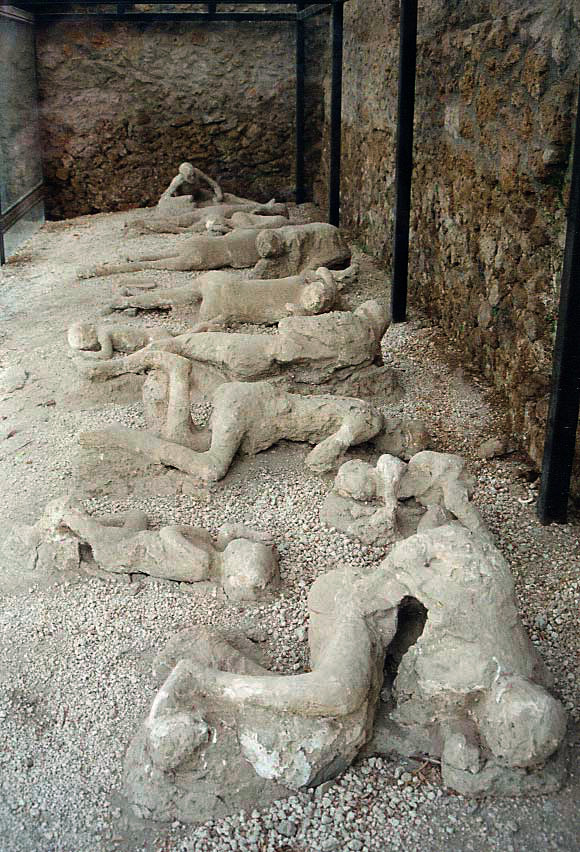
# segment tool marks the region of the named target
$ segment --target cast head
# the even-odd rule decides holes
[[[375,300],[368,300],[357,307],[354,313],[359,316],[367,320],[376,338],[377,342],[381,340],[387,329],[389,324],[388,312],[386,307]]]
[[[228,543],[221,558],[221,577],[223,590],[229,600],[241,602],[258,600],[267,596],[279,586],[279,572],[277,552],[273,545],[251,540],[244,538],[235,538]]]
[[[80,321],[70,326],[68,330],[68,343],[71,348],[77,350],[90,350],[95,351],[100,348],[97,332],[97,327],[93,322]]]
[[[305,277],[305,284],[301,292],[300,300],[300,304],[307,314],[315,315],[330,310],[334,305],[337,297],[338,289],[331,272],[324,267],[320,267],[313,273],[308,273]]]
[[[268,229],[258,232],[256,239],[256,248],[260,257],[265,258],[272,258],[281,256],[284,252],[285,248],[284,238],[274,229]]]
[[[566,714],[562,705],[541,686],[520,675],[509,673],[496,677],[482,706],[475,708],[475,714],[479,717],[481,733],[487,745],[500,762],[514,767],[530,767],[545,762],[562,742],[566,729]]]
[[[189,182],[193,181],[194,175],[194,166],[188,162],[183,162],[179,167],[179,172],[184,179]]]

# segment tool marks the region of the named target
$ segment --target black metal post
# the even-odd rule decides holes
[[[332,62],[331,91],[330,118],[330,163],[329,186],[329,223],[338,227],[340,220],[340,189],[341,133],[342,85],[343,29],[343,2],[332,4],[331,21],[331,40]]]
[[[543,457],[540,492],[537,509],[539,520],[543,525],[552,522],[565,523],[567,519],[568,502],[571,474],[573,465],[580,406],[580,127],[580,90],[577,110],[567,228],[561,280],[559,313],[554,350],[551,394]]]
[[[304,24],[297,14],[296,25],[296,82],[295,155],[296,159],[295,166],[295,199],[297,204],[303,203],[306,199],[305,194],[305,165],[304,142],[305,120],[305,35]],[[305,5],[300,2],[297,6],[297,13],[301,12]]]
[[[6,262],[5,248],[4,239],[4,234],[2,226],[0,224],[0,266],[4,265]],[[1,207],[0,209],[0,216],[1,214]]]
[[[401,0],[400,21],[400,38],[396,159],[395,188],[395,214],[393,248],[393,270],[391,300],[392,322],[403,322],[406,318],[408,279],[410,209],[413,162],[413,134],[416,64],[417,18],[418,0]]]
[[[5,248],[4,239],[4,230],[2,220],[2,206],[1,193],[0,195],[0,266],[4,265],[6,262]],[[1,0],[0,4],[0,8],[8,4],[4,1],[6,0]]]

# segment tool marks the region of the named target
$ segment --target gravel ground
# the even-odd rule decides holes
[[[314,578],[340,563],[371,567],[384,553],[322,527],[317,514],[332,479],[313,475],[302,466],[306,448],[286,442],[254,458],[238,460],[223,483],[190,493],[115,495],[85,498],[87,510],[145,509],[155,524],[190,523],[215,531],[226,521],[239,520],[274,533],[281,553],[282,593],[273,601],[257,606],[233,606],[184,584],[88,573],[46,578],[16,572],[0,603],[0,849],[12,852],[89,852],[115,850],[169,852],[276,852],[316,850],[513,850],[578,849],[578,747],[580,743],[578,679],[579,525],[540,527],[533,510],[538,486],[526,456],[516,451],[501,459],[480,460],[476,450],[485,439],[504,435],[505,421],[499,400],[423,318],[417,316],[389,330],[384,340],[384,360],[398,369],[406,394],[389,412],[423,417],[434,437],[434,448],[464,455],[478,481],[477,501],[513,570],[521,616],[555,677],[555,690],[570,711],[570,784],[558,795],[517,800],[471,801],[443,789],[435,763],[363,759],[333,784],[254,811],[198,826],[147,826],[126,822],[120,795],[123,755],[154,695],[150,660],[174,632],[195,623],[245,630],[264,649],[275,671],[301,672],[306,664],[306,595]],[[25,387],[0,399],[0,531],[13,521],[35,522],[46,502],[77,485],[78,431],[113,422],[143,425],[137,382],[99,390],[80,383],[67,355],[65,332],[70,322],[96,316],[111,297],[111,283],[129,283],[130,276],[77,282],[79,266],[158,247],[165,237],[120,237],[131,214],[97,215],[46,226],[0,274],[0,368],[19,366],[29,373]],[[361,255],[361,280],[345,297],[345,307],[387,292],[386,274]],[[195,321],[195,310],[122,318],[122,322],[162,324],[178,332]],[[188,279],[184,273],[158,272],[139,276],[171,287]],[[195,411],[201,420],[209,414],[207,404]],[[374,461],[372,453],[361,450],[355,455]]]

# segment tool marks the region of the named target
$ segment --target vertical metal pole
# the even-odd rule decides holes
[[[305,116],[305,37],[304,22],[297,17],[296,24],[296,83],[295,152],[296,161],[295,166],[295,199],[297,204],[303,203],[306,199],[305,194],[305,167],[304,144]],[[304,3],[298,3],[295,7],[298,15],[304,8]]]
[[[540,491],[537,510],[541,524],[566,523],[571,474],[573,465],[580,406],[580,158],[580,87],[577,111],[570,192],[567,222],[566,239],[561,280],[559,314],[554,349],[551,394],[545,440]]]
[[[343,2],[333,2],[331,17],[331,40],[332,62],[330,121],[330,164],[329,187],[329,223],[338,227],[340,220],[340,189],[341,133],[342,87],[343,26]]]
[[[418,0],[401,0],[400,19],[400,37],[396,163],[395,188],[396,193],[393,256],[393,270],[391,300],[392,322],[403,322],[406,318],[409,250],[409,232],[412,174],[413,164],[413,131],[416,69],[417,15]]]
[[[0,199],[0,266],[4,265],[6,262],[5,248],[4,239],[4,232],[2,224],[2,212],[1,197]]]

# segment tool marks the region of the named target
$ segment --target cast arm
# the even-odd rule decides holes
[[[221,202],[223,201],[223,192],[219,184],[200,170],[194,167],[194,172],[198,178],[203,179],[212,189],[214,193],[216,201]]]
[[[173,178],[168,187],[162,194],[159,199],[159,202],[163,202],[172,198],[184,182],[184,178],[180,173]]]

